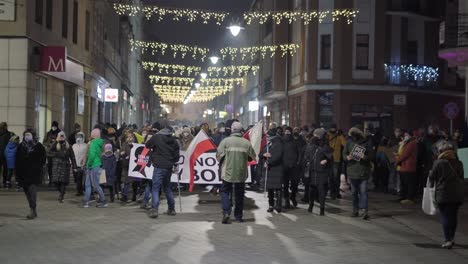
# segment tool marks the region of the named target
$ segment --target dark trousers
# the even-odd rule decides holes
[[[449,204],[440,204],[438,205],[440,213],[442,226],[443,226],[443,230],[446,242],[447,241],[452,241],[454,240],[458,222],[458,212],[460,207],[460,203],[451,203]]]
[[[2,158],[0,158],[0,170],[2,171],[3,187],[7,187],[7,180],[9,183],[8,176],[8,170],[7,166],[6,159]]]
[[[341,166],[342,166],[341,162],[335,162],[333,163],[332,174],[329,179],[330,195],[330,196],[332,199],[336,199],[337,197],[341,197],[340,192],[340,187],[341,179],[340,181],[341,170]]]
[[[222,204],[223,214],[229,216],[231,215],[232,209],[232,197],[234,193],[235,202],[234,217],[237,219],[242,219],[243,215],[244,197],[245,183],[232,183],[224,181],[223,180],[221,188]]]
[[[31,209],[35,210],[37,205],[36,203],[37,199],[37,189],[36,185],[32,184],[28,185],[23,185],[23,189],[29,204],[30,209]]]
[[[60,183],[56,183],[56,187],[59,192],[60,196],[60,199],[64,199],[63,198],[66,192],[66,184],[59,182]]]
[[[283,193],[281,189],[268,189],[268,196],[269,206],[281,210],[282,206]]]
[[[388,168],[380,166],[377,166],[375,170],[374,178],[374,182],[376,189],[376,190],[381,191],[386,193],[388,192],[389,178],[389,172]]]
[[[417,176],[415,172],[400,172],[401,182],[401,198],[404,199],[411,200],[415,200],[416,196],[417,181]]]
[[[104,188],[107,187],[109,189],[110,197],[110,201],[113,202],[114,202],[115,198],[115,194],[114,190],[115,190],[114,186],[103,186]]]
[[[84,182],[83,184],[84,171],[80,168],[79,167],[76,173],[75,171],[75,178],[76,188],[77,194],[83,194],[84,190]]]
[[[320,185],[310,185],[309,194],[309,206],[312,207],[313,207],[314,203],[314,201],[318,201],[320,205],[320,208],[325,208],[326,187],[326,186],[322,184],[318,184]]]
[[[296,197],[298,189],[298,185],[299,181],[298,178],[299,168],[296,167],[285,169],[283,181],[284,182],[283,189],[284,198],[287,204],[289,203],[289,199],[294,200],[296,200]]]

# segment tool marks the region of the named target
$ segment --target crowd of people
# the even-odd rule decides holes
[[[10,132],[6,123],[0,123],[0,155],[4,189],[13,188],[13,175],[17,190],[24,189],[31,210],[26,218],[31,219],[37,218],[37,186],[47,181],[58,190],[58,202],[63,203],[72,175],[76,186],[76,196],[82,196],[82,207],[87,209],[97,193],[96,207],[103,208],[108,206],[105,192],[108,188],[110,203],[116,199],[124,203],[137,200],[139,195],[143,196],[141,209],[149,209],[148,216],[157,219],[161,190],[165,193],[168,205],[167,215],[176,216],[175,205],[170,178],[179,159],[179,150],[186,150],[199,131],[203,130],[217,147],[217,158],[219,162],[222,184],[213,188],[213,193],[221,193],[223,214],[222,223],[229,224],[233,205],[235,221],[243,222],[243,202],[248,168],[252,174],[251,189],[267,192],[269,205],[267,212],[280,212],[298,207],[299,186],[304,186],[304,195],[300,201],[308,205],[308,211],[312,213],[317,201],[319,215],[325,215],[325,202],[327,197],[332,200],[342,199],[342,184],[345,180],[351,188],[353,210],[351,216],[369,220],[368,192],[370,187],[375,191],[398,195],[402,206],[414,204],[420,196],[427,182],[436,186],[436,199],[441,216],[445,237],[444,248],[452,248],[457,224],[457,213],[463,201],[463,166],[457,157],[456,151],[463,143],[463,136],[458,129],[452,136],[432,125],[427,129],[405,130],[397,128],[392,136],[385,136],[378,130],[355,125],[345,133],[333,124],[327,127],[306,126],[293,128],[272,123],[265,130],[266,145],[256,154],[251,144],[243,135],[251,126],[245,129],[238,120],[229,120],[212,130],[207,123],[194,127],[178,127],[162,126],[158,123],[148,124],[139,129],[136,125],[97,124],[87,138],[78,123],[69,137],[59,127],[58,122],[52,122],[51,128],[41,144],[34,130],[28,129],[23,133],[22,138]],[[151,153],[151,163],[155,169],[151,181],[128,176],[130,153],[134,143],[145,144]],[[257,163],[249,167],[247,163],[258,158]],[[151,208],[147,208],[151,199]]]

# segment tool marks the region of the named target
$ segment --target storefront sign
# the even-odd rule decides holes
[[[119,91],[118,89],[108,88],[106,89],[105,90],[105,102],[118,102],[119,100]]]
[[[66,51],[66,47],[41,47],[40,66],[40,71],[51,72],[66,72],[66,58],[67,56]]]
[[[0,21],[13,21],[15,20],[16,4],[16,0],[0,0]]]
[[[84,90],[80,88],[80,89],[77,90],[77,112],[79,115],[83,115],[84,114],[85,102],[84,96],[85,96]]]

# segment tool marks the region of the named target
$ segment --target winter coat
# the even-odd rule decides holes
[[[76,160],[71,146],[66,142],[62,143],[58,142],[52,143],[52,145],[48,155],[51,159],[52,170],[51,179],[51,183],[61,183],[68,184],[70,180],[70,171],[71,167],[74,171],[76,168]]]
[[[464,200],[464,172],[463,165],[456,157],[454,151],[446,151],[439,156],[439,159],[434,162],[431,173],[429,175],[429,179],[433,187],[435,183],[435,199],[438,204],[455,203],[462,204]]]
[[[101,138],[99,138],[92,140],[89,144],[86,167],[90,169],[93,169],[102,165],[101,156],[103,146],[104,142]]]
[[[116,171],[117,161],[115,156],[113,153],[110,155],[102,155],[102,167],[106,172],[106,185],[109,186],[114,186],[116,179]]]
[[[11,137],[11,132],[8,131],[8,130],[4,130],[0,132],[0,159],[4,159],[4,153],[5,149],[8,144]]]
[[[417,160],[418,148],[416,140],[412,139],[411,138],[408,142],[404,143],[402,152],[401,154],[396,161],[397,165],[400,165],[400,172],[416,172],[417,170]]]
[[[6,160],[8,169],[13,169],[15,168],[15,164],[16,156],[18,145],[16,142],[12,142],[10,141],[7,145],[4,152],[4,156]]]
[[[331,174],[333,159],[333,150],[329,146],[329,145],[314,138],[311,143],[307,145],[304,156],[305,170],[304,172],[306,177],[308,176],[309,180],[309,184],[315,186],[328,184],[329,175]],[[324,165],[320,164],[324,160],[328,162]]]
[[[121,172],[121,178],[122,182],[129,182],[134,178],[129,178],[128,175],[129,168],[130,162],[131,156],[130,158],[131,151],[133,144],[131,143],[124,142],[122,145],[121,154],[119,157],[121,164],[122,171]]]
[[[285,170],[287,170],[296,167],[298,164],[299,159],[300,155],[300,147],[298,141],[294,139],[291,134],[291,136],[287,136],[283,137],[283,165]]]
[[[88,150],[88,145],[84,143],[77,143],[72,146],[73,151],[75,156],[77,167],[82,168],[86,167],[86,162]]]
[[[375,159],[374,158],[375,154],[372,147],[366,139],[354,140],[356,139],[352,139],[348,141],[343,150],[343,156],[345,158],[351,154],[355,146],[358,145],[365,148],[365,152],[364,153],[365,157],[359,161],[353,160],[347,161],[347,175],[349,179],[362,179],[367,180],[370,176],[372,165],[371,161]]]
[[[343,135],[337,134],[339,133],[331,134],[333,133],[328,133],[327,136],[329,143],[330,148],[333,150],[333,162],[339,162],[343,159],[341,159],[342,155],[342,150],[346,143],[346,140]]]
[[[28,151],[28,147],[26,142],[22,142],[18,147],[16,158],[16,176],[18,177],[18,181],[22,186],[26,186],[32,184],[41,184],[43,171],[46,159],[46,151],[44,147],[41,143],[37,143],[33,146],[31,152]]]
[[[45,150],[49,150],[53,143],[55,143],[57,138],[58,133],[62,132],[61,131],[61,130],[57,128],[55,131],[51,130],[49,130],[46,136],[43,141],[44,147],[47,149]]]
[[[262,161],[261,167],[264,178],[267,182],[266,183],[266,189],[280,189],[282,188],[284,173],[283,161],[284,145],[282,139],[277,136],[272,137],[268,139],[268,151],[272,156],[269,158],[265,158],[263,154],[267,153],[267,147],[265,147],[259,156],[261,157]],[[267,168],[265,168],[265,163],[267,164]],[[268,173],[266,174],[267,169]]]
[[[247,165],[248,161],[256,159],[256,155],[250,142],[244,138],[242,136],[240,133],[234,133],[229,137],[225,138],[221,143],[217,149],[217,159],[221,165],[221,179],[227,182],[234,183],[238,183],[245,182],[248,176]]]
[[[172,169],[175,164],[179,161],[180,155],[180,150],[179,145],[176,140],[172,135],[167,135],[160,132],[152,137],[146,144],[146,147],[152,151],[151,156],[151,161],[153,166],[157,168],[166,169]]]

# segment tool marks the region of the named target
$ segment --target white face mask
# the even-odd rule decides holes
[[[24,139],[26,142],[30,142],[33,141],[33,137],[32,134],[27,133],[29,134],[25,134]]]
[[[76,141],[76,143],[80,144],[84,142],[84,139],[82,138],[77,138]]]
[[[54,126],[50,129],[52,129],[52,131],[56,131],[57,129],[58,128]]]
[[[408,135],[407,135],[404,137],[404,141],[408,141],[412,138]]]

